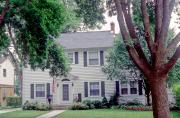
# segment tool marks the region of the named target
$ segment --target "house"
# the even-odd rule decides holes
[[[23,103],[27,101],[35,101],[40,102],[47,103],[47,96],[51,94],[53,99],[52,103],[55,105],[71,105],[74,101],[93,100],[101,100],[104,96],[108,99],[116,93],[120,94],[120,104],[125,102],[130,101],[137,99],[146,105],[146,100],[142,86],[142,81],[134,81],[132,78],[126,81],[114,80],[107,80],[106,75],[102,71],[102,67],[106,62],[106,56],[108,52],[108,49],[112,48],[113,44],[113,34],[108,31],[99,31],[97,32],[86,32],[66,33],[61,35],[61,39],[59,41],[60,44],[63,45],[71,63],[71,69],[70,73],[67,77],[63,77],[54,79],[50,77],[48,71],[44,71],[38,70],[34,71],[29,68],[24,68],[23,73],[23,87],[22,89]]]
[[[2,105],[6,103],[5,98],[5,97],[10,96],[14,96],[14,86],[15,76],[14,71],[15,69],[13,64],[10,58],[11,57],[6,56],[5,57],[1,57],[0,60],[0,105]]]

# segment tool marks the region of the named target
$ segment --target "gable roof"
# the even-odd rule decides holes
[[[68,33],[63,33],[60,35],[60,39],[58,41],[61,45],[65,47],[65,49],[73,49],[94,48],[111,47],[113,46],[113,34],[108,31],[98,31],[94,32],[84,32]]]

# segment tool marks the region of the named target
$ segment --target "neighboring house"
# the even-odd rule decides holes
[[[12,63],[10,58],[8,56],[6,57],[1,57],[0,60],[0,105],[1,105],[6,103],[5,98],[5,97],[10,96],[14,96],[14,86],[15,76],[14,71],[15,69],[13,63]]]
[[[71,105],[74,101],[93,100],[101,100],[104,96],[108,99],[116,93],[119,93],[120,97],[120,104],[125,102],[130,101],[137,99],[146,105],[146,100],[142,86],[142,81],[135,82],[132,78],[127,81],[113,80],[107,80],[106,75],[102,71],[102,67],[106,62],[106,57],[109,48],[113,47],[113,34],[108,31],[103,31],[101,32],[82,32],[61,34],[61,38],[59,41],[60,44],[63,45],[71,63],[71,69],[70,73],[67,77],[63,77],[54,79],[50,77],[48,71],[43,72],[39,70],[34,71],[26,67],[23,71],[23,90],[22,88],[23,103],[28,100],[29,101],[47,102],[47,97],[52,94],[53,98],[53,105]]]

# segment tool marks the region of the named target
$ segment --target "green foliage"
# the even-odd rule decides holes
[[[6,100],[7,106],[13,106],[14,107],[21,106],[22,101],[21,98],[22,97],[6,97]]]
[[[119,95],[117,93],[115,94],[114,95],[110,97],[109,104],[110,108],[111,106],[115,106],[119,105],[119,100],[118,102]]]
[[[94,109],[94,106],[91,100],[84,100],[82,103],[86,105],[87,107],[88,105],[88,109]]]
[[[76,10],[78,17],[80,17],[81,18],[83,23],[84,23],[86,27],[90,28],[94,28],[95,27],[100,26],[101,23],[105,23],[103,13],[105,12],[104,9],[104,3],[103,5],[104,1],[102,0],[75,0],[77,5],[77,9]]]
[[[94,108],[98,109],[102,108],[102,102],[99,100],[94,100],[95,101],[92,101],[93,106],[94,104]]]
[[[23,106],[23,110],[35,110],[46,111],[51,109],[48,104],[40,103],[36,102],[32,102],[26,101]]]
[[[180,83],[178,83],[173,86],[173,91],[175,95],[176,99],[176,103],[178,107],[179,106],[180,108]]]
[[[106,97],[103,97],[102,102],[102,107],[105,108],[109,108],[110,106],[108,101]]]
[[[75,103],[69,108],[72,110],[87,110],[88,108],[89,107],[84,104],[80,103]]]

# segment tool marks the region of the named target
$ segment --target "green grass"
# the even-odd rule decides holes
[[[58,115],[59,116],[53,117],[56,118],[151,118],[153,117],[152,112],[144,111],[128,111],[120,110],[116,110],[110,109],[112,110],[92,110],[78,111],[74,111],[70,110]],[[173,113],[172,114],[172,118],[180,118],[180,112],[175,112]]]
[[[36,118],[36,117],[41,115],[47,113],[47,111],[14,111],[16,112],[12,112],[0,114],[0,118]]]
[[[0,110],[8,109],[17,108],[21,108],[19,107],[7,106],[0,106]]]

